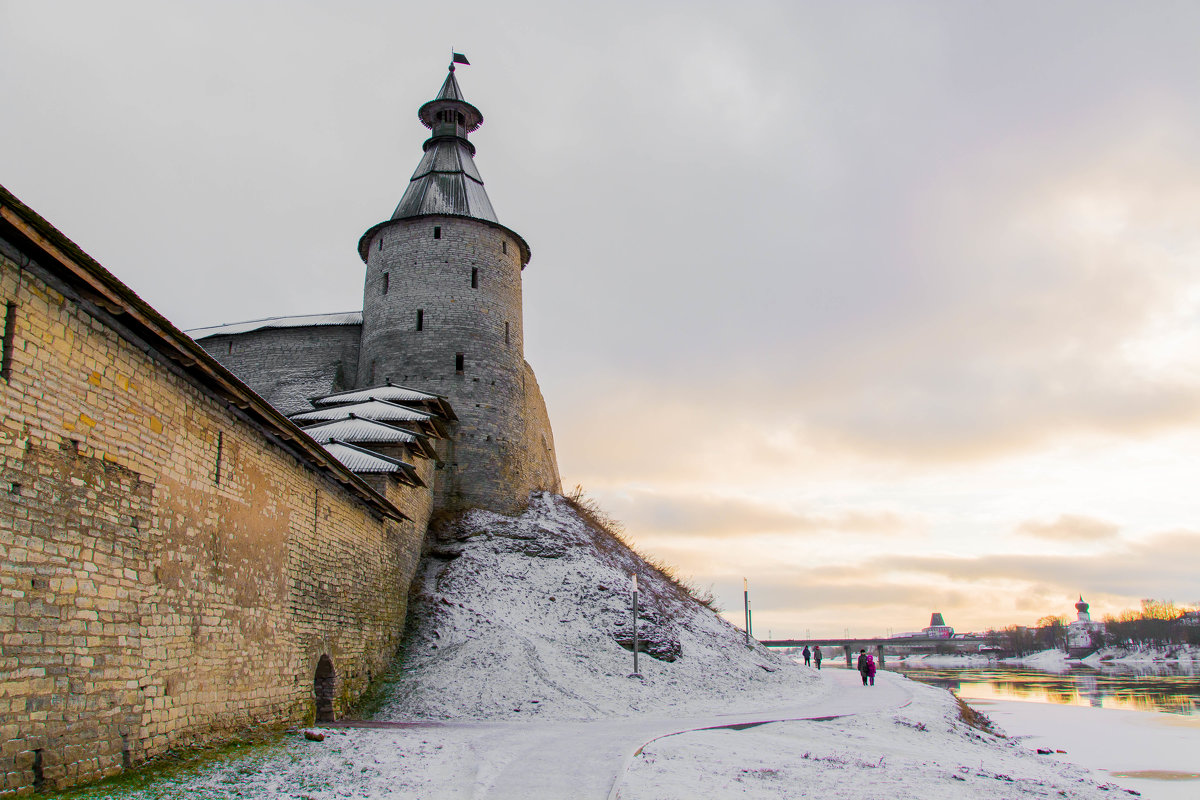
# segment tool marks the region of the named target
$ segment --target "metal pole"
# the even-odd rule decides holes
[[[750,611],[748,595],[748,580],[744,577],[744,597],[745,619],[745,642],[747,647],[750,648]]]
[[[632,604],[633,613],[632,622],[633,652],[633,660],[634,666],[633,673],[635,676],[639,675],[638,657],[639,647],[637,623],[638,623],[638,599],[637,574],[633,574]]]

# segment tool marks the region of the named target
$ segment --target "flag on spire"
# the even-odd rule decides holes
[[[468,61],[466,56],[460,53],[452,52],[452,62],[466,65],[470,65],[470,62]]]

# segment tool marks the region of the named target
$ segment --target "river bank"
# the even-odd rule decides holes
[[[984,654],[917,654],[887,658],[887,665],[905,669],[925,667],[938,668],[968,668],[992,665],[1023,666],[1053,672],[1061,672],[1080,665],[1100,669],[1108,667],[1133,667],[1159,665],[1179,667],[1190,670],[1200,668],[1200,646],[1188,645],[1174,645],[1161,647],[1139,646],[1101,648],[1083,658],[1071,658],[1063,650],[1049,649],[1016,657],[1000,658]]]

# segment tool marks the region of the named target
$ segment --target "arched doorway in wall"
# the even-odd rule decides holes
[[[316,722],[330,722],[335,721],[333,702],[335,689],[335,674],[331,658],[326,654],[320,657],[315,673],[314,682],[314,691],[316,703]]]

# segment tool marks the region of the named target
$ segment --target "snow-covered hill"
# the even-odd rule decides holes
[[[743,634],[696,600],[559,495],[535,494],[527,511],[514,518],[478,510],[432,527],[430,553],[414,583],[405,653],[389,677],[380,718],[396,720],[535,716],[558,719],[585,719],[645,712],[692,714],[713,710],[714,703],[744,710],[777,706],[782,692],[797,702],[818,691],[814,674],[758,645],[747,649]],[[640,654],[641,680],[632,677],[632,653],[617,642],[630,639],[630,575],[639,578],[639,638],[658,658]]]

